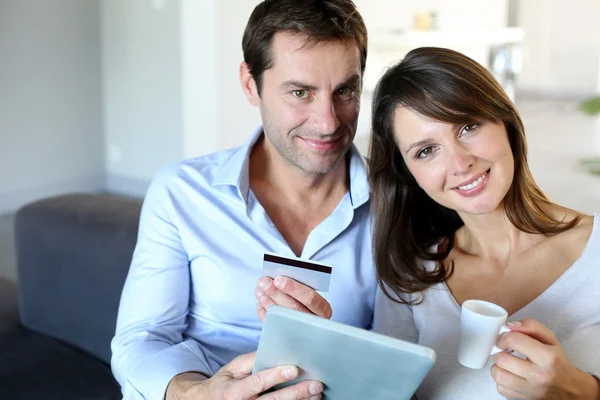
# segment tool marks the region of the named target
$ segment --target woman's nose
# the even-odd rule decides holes
[[[454,148],[452,154],[452,166],[455,177],[466,174],[470,172],[476,160],[474,156],[468,147],[461,144],[457,144]]]

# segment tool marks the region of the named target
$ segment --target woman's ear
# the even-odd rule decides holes
[[[257,87],[256,82],[253,76],[250,72],[249,65],[245,62],[240,63],[240,69],[239,73],[240,77],[240,82],[245,95],[249,101],[252,105],[257,106],[260,104],[260,98]]]

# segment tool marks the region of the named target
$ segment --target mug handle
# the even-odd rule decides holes
[[[500,352],[507,351],[498,347],[498,346],[494,344],[490,353],[490,355],[493,355]],[[504,324],[500,327],[498,334],[499,335],[500,335],[504,333],[512,331],[506,326],[508,325]]]

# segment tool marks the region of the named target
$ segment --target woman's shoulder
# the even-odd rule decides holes
[[[581,230],[580,235],[581,233],[584,237],[588,237],[592,235],[594,231],[598,231],[600,228],[599,224],[600,222],[600,214],[598,213],[592,214],[594,215],[583,214],[579,222],[575,228]]]
[[[590,251],[595,251],[600,250],[600,214],[596,214],[592,215],[579,213],[569,210],[563,218],[559,219],[566,223],[570,222],[576,218],[580,218],[575,226],[558,234],[555,238],[551,239],[549,244],[554,245],[554,250],[558,251],[568,256],[573,259],[578,259]]]
[[[594,230],[598,230],[596,219],[600,218],[600,215],[596,214],[592,215],[569,211],[563,221],[567,223],[579,217],[578,223],[572,228],[564,232],[567,236],[571,236],[571,240],[586,245],[594,233]]]
[[[580,221],[573,229],[573,233],[577,242],[584,244],[586,251],[590,250],[600,251],[600,213],[596,213],[592,215],[583,215]]]
[[[573,239],[578,239],[583,242],[587,242],[592,232],[594,225],[595,214],[591,215],[554,204],[542,207],[542,208],[546,214],[554,221],[559,224],[563,225],[571,224],[577,220],[577,222],[574,226],[559,233],[557,236],[570,237]]]

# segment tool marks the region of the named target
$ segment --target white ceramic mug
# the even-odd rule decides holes
[[[480,300],[467,300],[462,304],[461,311],[461,329],[460,346],[458,360],[463,366],[475,369],[480,369],[485,366],[490,356],[504,350],[498,348],[495,344],[499,335],[510,330],[505,324],[508,314],[504,308],[492,303]]]

